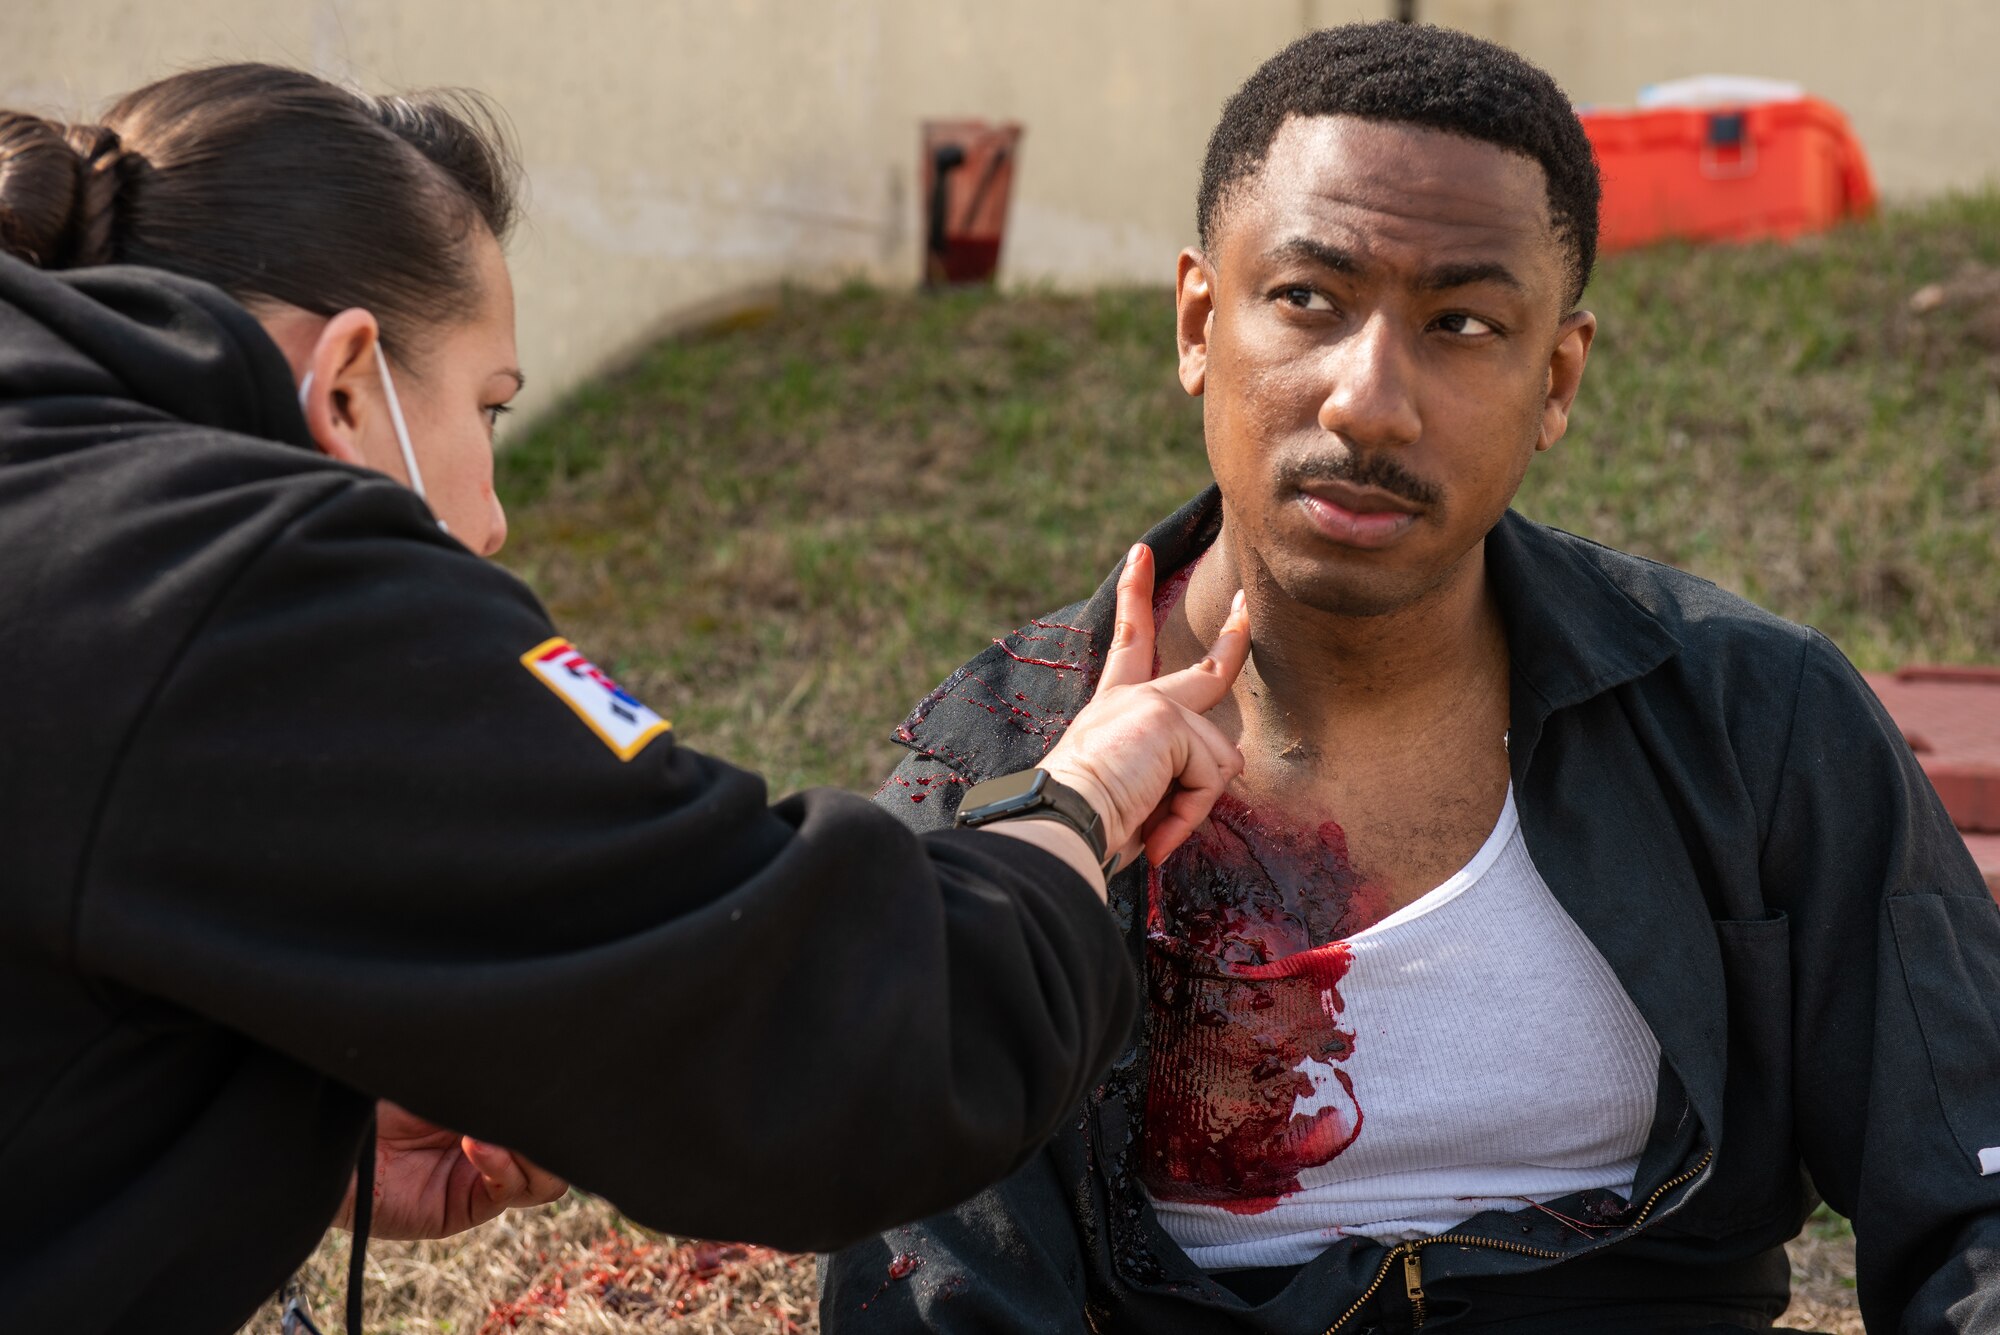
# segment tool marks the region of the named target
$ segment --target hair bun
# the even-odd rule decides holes
[[[125,175],[123,150],[116,131],[97,125],[62,126],[39,116],[0,110],[0,249],[41,267],[50,269],[106,263],[113,258],[114,225]]]
[[[69,264],[80,266],[110,263],[114,257],[114,228],[125,181],[126,156],[118,132],[101,125],[75,125],[68,128],[65,138],[78,157],[79,188],[72,212],[72,249]]]

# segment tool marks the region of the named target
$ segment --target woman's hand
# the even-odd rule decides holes
[[[1129,863],[1141,848],[1156,865],[1193,832],[1244,765],[1241,753],[1204,715],[1226,696],[1248,657],[1251,629],[1240,591],[1207,658],[1181,671],[1154,679],[1153,554],[1143,543],[1134,548],[1118,583],[1115,634],[1095,693],[1041,765],[1052,777],[1080,792],[1097,811],[1105,831],[1107,848]]]
[[[495,1218],[506,1209],[544,1204],[563,1196],[568,1184],[508,1150],[443,1128],[383,1100],[377,1104],[377,1130],[371,1236],[390,1239],[438,1238],[461,1232]],[[354,1193],[352,1185],[334,1221],[335,1227],[352,1228]]]

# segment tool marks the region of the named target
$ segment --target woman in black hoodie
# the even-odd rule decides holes
[[[760,779],[677,744],[670,727],[563,640],[523,585],[485,561],[506,531],[492,488],[491,425],[520,384],[503,241],[512,213],[509,158],[479,103],[463,97],[368,98],[282,68],[239,66],[182,74],[129,95],[91,128],[0,112],[0,693],[0,845],[9,856],[0,938],[0,1176],[29,1207],[0,1218],[0,1330],[232,1331],[306,1254],[338,1210],[406,1236],[459,1228],[577,1181],[663,1229],[824,1250],[950,1205],[1023,1163],[1126,1041],[1135,995],[1099,873],[1105,851],[1161,855],[1202,817],[1241,759],[1201,717],[1249,650],[1240,612],[1205,665],[1150,682],[1150,555],[1136,548],[1094,701],[1042,762],[1053,804],[992,827],[916,836],[860,798],[816,790],[770,805]],[[373,1167],[374,1190],[354,1192],[356,1159]]]

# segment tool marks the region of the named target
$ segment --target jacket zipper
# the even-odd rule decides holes
[[[1399,1244],[1387,1253],[1375,1277],[1355,1303],[1326,1330],[1324,1335],[1334,1335],[1374,1298],[1399,1260],[1402,1264],[1406,1293],[1412,1309],[1412,1332],[1421,1329],[1427,1318],[1427,1301],[1422,1282],[1421,1251],[1426,1246],[1443,1243],[1482,1247],[1559,1261],[1583,1254],[1559,1252],[1506,1241],[1459,1234],[1443,1234]],[[1663,1196],[1700,1174],[1714,1157],[1712,1148],[1690,1169],[1664,1183],[1652,1193],[1632,1224],[1631,1231],[1640,1229]]]

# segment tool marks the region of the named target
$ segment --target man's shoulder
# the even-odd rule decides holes
[[[1812,629],[1787,619],[1707,579],[1670,565],[1547,525],[1526,521],[1550,544],[1596,574],[1647,615],[1680,644],[1679,655],[1688,667],[1733,670],[1755,661],[1782,659],[1797,667],[1800,655],[1815,638]]]
[[[1087,602],[1078,602],[1032,620],[993,642],[928,692],[897,726],[894,736],[917,759],[936,763],[968,782],[1032,766],[1050,749],[1091,694],[1101,669],[1109,631],[1086,622]]]

